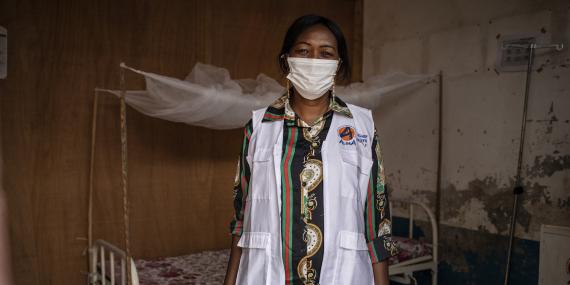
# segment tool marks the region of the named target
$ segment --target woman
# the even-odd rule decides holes
[[[279,57],[280,67],[293,87],[288,87],[288,92],[267,108],[254,112],[251,120],[246,125],[234,191],[235,216],[230,226],[233,237],[231,253],[225,284],[268,284],[295,284],[388,285],[387,259],[398,251],[391,241],[391,224],[381,154],[370,110],[346,104],[334,94],[335,79],[349,79],[350,65],[345,38],[337,25],[329,19],[314,15],[307,15],[296,20],[288,30]]]

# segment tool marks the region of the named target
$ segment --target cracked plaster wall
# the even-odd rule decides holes
[[[540,224],[548,224],[570,226],[570,56],[568,46],[570,35],[570,4],[565,1],[457,1],[421,1],[417,0],[405,1],[368,0],[364,2],[363,78],[374,74],[401,71],[412,73],[436,73],[443,70],[443,103],[441,221],[443,225],[496,234],[507,234],[513,198],[512,191],[516,171],[524,94],[525,72],[501,72],[495,66],[498,41],[503,37],[515,34],[536,34],[542,42],[564,42],[566,49],[559,53],[541,51],[537,54],[529,97],[526,134],[522,173],[526,191],[521,200],[517,230],[517,237],[534,240],[540,239]],[[383,149],[387,178],[392,190],[391,199],[415,199],[425,202],[434,210],[437,169],[437,106],[438,84],[429,84],[413,93],[397,98],[387,98],[374,114]],[[397,201],[393,206],[395,215],[406,216],[401,206]]]

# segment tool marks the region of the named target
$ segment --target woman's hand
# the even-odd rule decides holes
[[[237,272],[238,272],[241,255],[241,248],[237,246],[240,237],[232,235],[232,243],[230,257],[224,282],[223,285],[236,285]]]
[[[384,261],[372,264],[373,268],[374,278],[374,284],[377,285],[389,285],[388,270],[388,262],[389,261],[385,260]]]

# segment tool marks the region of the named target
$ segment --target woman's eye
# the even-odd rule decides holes
[[[296,52],[297,54],[304,55],[308,54],[308,50],[306,49],[297,49]]]
[[[334,57],[334,54],[330,52],[324,51],[322,52],[321,53],[321,57],[324,58],[329,58]]]

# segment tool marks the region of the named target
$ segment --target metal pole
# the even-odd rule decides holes
[[[512,214],[510,223],[509,240],[506,269],[505,274],[504,285],[508,285],[509,283],[510,268],[512,255],[512,250],[514,239],[518,206],[518,196],[524,192],[524,190],[521,179],[521,170],[524,146],[528,101],[530,83],[535,50],[536,44],[532,43],[527,47],[529,51],[529,56],[527,68],[526,82],[523,112],[522,124],[520,138],[519,150],[515,186],[513,190],[514,197]]]
[[[440,218],[441,198],[441,179],[442,157],[442,133],[443,101],[443,73],[441,70],[439,73],[439,83],[438,106],[438,154],[437,165],[436,190],[435,213],[435,217],[437,224],[439,224],[441,217]]]
[[[131,259],[130,248],[130,221],[128,187],[128,161],[127,150],[128,152],[127,143],[127,110],[126,106],[125,73],[124,63],[121,63],[120,76],[121,95],[120,98],[120,119],[121,141],[121,169],[123,197],[124,229],[124,236],[126,257],[127,279],[127,285],[132,285]]]
[[[521,180],[521,170],[524,146],[528,100],[532,70],[535,52],[536,49],[552,48],[558,51],[562,51],[564,47],[563,43],[557,44],[540,44],[532,43],[528,45],[518,44],[509,44],[502,47],[505,48],[527,48],[529,51],[529,56],[527,68],[525,92],[523,111],[523,115],[520,139],[518,160],[515,185],[513,191],[514,197],[513,204],[513,208],[510,225],[509,236],[509,243],[508,248],[506,269],[505,272],[504,285],[508,285],[509,281],[510,269],[515,231],[518,208],[518,196],[524,192],[523,184]]]

